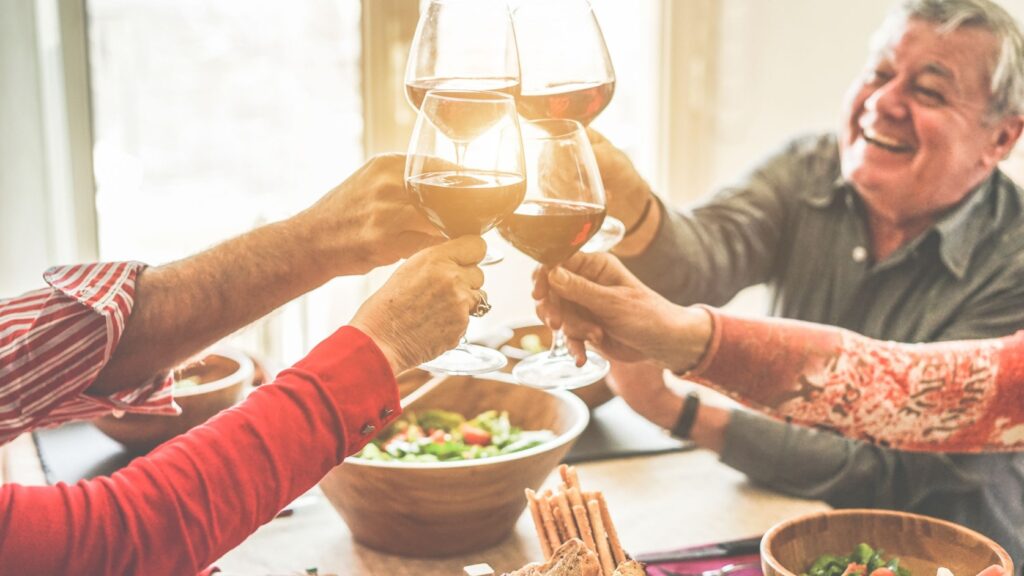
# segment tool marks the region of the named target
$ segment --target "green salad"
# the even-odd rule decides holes
[[[819,557],[801,576],[911,576],[909,570],[899,565],[899,558],[892,558],[887,560],[883,557],[884,551],[880,549],[876,550],[867,544],[861,543],[856,546],[852,553],[847,556],[841,556],[826,554]]]
[[[524,431],[510,424],[508,412],[492,410],[484,412],[468,420],[462,414],[441,410],[428,410],[417,413],[407,412],[354,456],[370,460],[406,462],[434,462],[467,460],[485,458],[522,451],[554,439],[555,435],[551,430]]]

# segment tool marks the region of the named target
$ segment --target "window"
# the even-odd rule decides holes
[[[138,259],[157,264],[181,258],[265,222],[279,219],[302,209],[346,177],[362,163],[362,112],[360,82],[360,3],[329,0],[287,3],[270,0],[232,0],[217,2],[169,0],[87,0],[87,11],[94,136],[94,156],[100,256],[104,259]],[[277,325],[250,345],[293,360],[307,348],[311,302],[301,300],[276,317]],[[360,292],[360,281],[348,281],[353,292]]]

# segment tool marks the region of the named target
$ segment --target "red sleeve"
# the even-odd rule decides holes
[[[1024,450],[1024,331],[1002,339],[912,344],[879,341],[833,327],[789,320],[740,318],[709,309],[713,319],[713,336],[701,365],[686,375],[758,410],[800,424],[831,429],[853,439],[865,440],[904,450],[966,452]]]
[[[397,386],[389,365],[373,341],[354,328],[344,327],[316,347],[305,359],[280,374],[275,383],[258,388],[246,401],[184,435],[170,441],[110,477],[46,487],[0,486],[0,574],[195,574],[235,546],[306,490],[398,416],[400,409]]]
[[[105,397],[91,396],[85,393],[116,348],[132,309],[136,275],[146,266],[137,262],[120,262],[58,267],[47,270],[44,276],[51,288],[34,291],[16,298],[0,300],[0,443],[7,442],[28,429],[56,425],[72,419],[91,419],[108,414],[115,410],[178,414],[172,398],[170,377],[163,375],[136,387]]]

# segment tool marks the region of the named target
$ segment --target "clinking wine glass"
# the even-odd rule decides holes
[[[519,95],[520,73],[517,46],[510,13],[505,0],[432,0],[421,13],[410,49],[405,72],[405,92],[410,105],[419,110],[429,90],[454,90],[495,91],[515,96]],[[503,260],[502,254],[489,248],[483,264],[492,264]]]
[[[525,200],[499,226],[500,234],[517,249],[542,264],[553,267],[575,254],[600,228],[606,214],[605,194],[594,154],[583,126],[574,120],[560,118],[523,122],[523,138],[527,167],[527,186]],[[575,359],[568,351],[562,330],[555,330],[551,350],[529,356],[515,366],[512,373],[520,383],[537,388],[576,388],[601,380],[609,371],[609,363],[595,352],[587,350],[587,363],[577,368]]]
[[[513,97],[504,93],[458,90],[430,90],[424,97],[410,142],[405,170],[406,189],[415,197],[422,212],[447,238],[454,238],[465,235],[482,235],[512,213],[522,201],[525,193],[525,164],[519,124]],[[479,374],[502,368],[507,361],[504,355],[490,348],[469,344],[463,336],[460,345],[422,366],[426,370],[451,374]]]
[[[588,0],[523,0],[512,13],[521,68],[520,95],[518,99],[519,112],[525,119],[534,120],[549,118],[572,119],[586,126],[606,108],[614,93],[616,79],[610,56],[598,22]],[[607,215],[600,230],[581,250],[587,252],[607,251],[624,237],[625,227],[620,220]]]
[[[412,106],[419,110],[427,91],[434,89],[452,89],[502,92],[515,96],[519,94],[520,72],[516,40],[509,11],[505,0],[432,0],[421,14],[409,53],[405,74],[406,96]]]

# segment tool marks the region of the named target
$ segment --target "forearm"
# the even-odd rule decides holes
[[[359,450],[371,437],[363,432],[368,423],[380,431],[400,413],[397,389],[388,364],[371,340],[352,328],[343,328],[272,384],[261,387],[240,406],[220,414],[206,424],[166,444],[112,476],[66,486],[31,488],[8,485],[0,489],[0,558],[0,575],[17,568],[19,574],[108,573],[193,574],[231,549],[293,499],[310,488],[347,455]]]
[[[715,313],[713,337],[703,363],[693,373],[697,380],[765,413],[801,424],[832,429],[850,438],[871,441],[906,450],[947,451],[1015,450],[1024,449],[1024,435],[1014,432],[1024,425],[1024,333],[1004,339],[910,345],[876,341],[840,329],[795,321],[743,319]]]
[[[189,258],[143,271],[136,281],[133,309],[117,348],[89,390],[90,394],[103,395],[135,386],[162,371],[168,370],[211,344],[330,279],[336,263],[321,261],[315,230],[293,219],[262,227]]]

